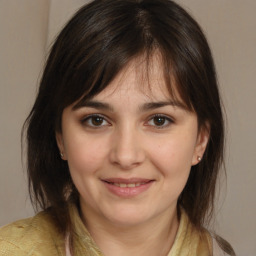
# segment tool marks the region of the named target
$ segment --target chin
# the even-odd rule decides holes
[[[134,216],[127,216],[126,218],[126,216],[122,218],[117,218],[115,217],[111,219],[111,222],[114,226],[125,227],[125,228],[137,226],[143,223],[144,221],[145,223],[145,218],[134,218]]]
[[[113,225],[123,227],[130,227],[139,225],[145,222],[150,219],[150,216],[144,212],[144,213],[139,211],[138,208],[132,209],[130,208],[126,209],[128,208],[124,209],[121,209],[117,210],[117,209],[114,211],[105,215],[105,216]]]

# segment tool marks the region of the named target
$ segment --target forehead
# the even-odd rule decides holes
[[[93,98],[104,99],[110,98],[114,96],[118,96],[127,95],[127,97],[132,95],[136,98],[138,94],[142,95],[146,98],[153,100],[169,100],[174,98],[180,101],[181,100],[177,93],[175,81],[170,76],[170,83],[171,84],[167,85],[163,70],[164,70],[163,65],[161,59],[158,55],[155,55],[150,58],[140,57],[136,58],[131,61],[123,68],[106,88]],[[172,96],[170,90],[167,86],[172,87]]]

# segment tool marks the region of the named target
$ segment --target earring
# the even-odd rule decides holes
[[[65,157],[64,156],[62,152],[60,152],[60,153],[61,158]]]
[[[198,155],[197,159],[199,162],[203,159],[199,156]]]

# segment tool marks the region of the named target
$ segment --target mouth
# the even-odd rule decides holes
[[[143,182],[144,183],[127,183],[129,184],[121,183],[108,183],[110,184],[118,187],[125,188],[127,187],[130,188],[138,187],[142,185],[147,184]]]
[[[131,197],[136,196],[140,194],[150,188],[154,181],[155,180],[137,178],[127,179],[113,178],[109,178],[111,179],[103,179],[102,181],[110,192],[120,197]]]

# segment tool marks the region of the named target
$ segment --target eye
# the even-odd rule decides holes
[[[157,128],[163,128],[168,127],[172,122],[173,124],[173,120],[170,118],[163,115],[162,115],[156,114],[158,115],[154,115],[148,122],[148,125],[153,126]]]
[[[96,128],[102,127],[105,126],[109,126],[110,124],[103,116],[96,114],[92,114],[94,115],[90,115],[84,118],[82,121],[83,124],[89,127]]]

